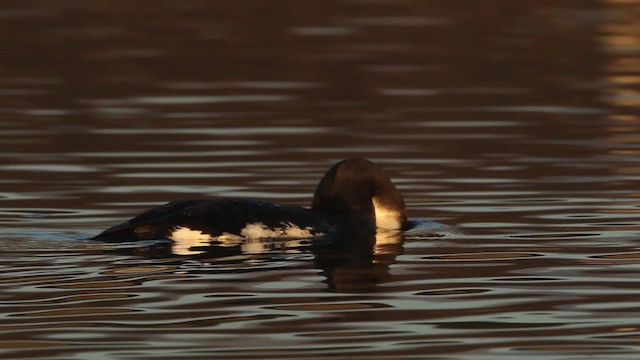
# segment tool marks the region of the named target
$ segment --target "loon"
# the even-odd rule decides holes
[[[123,242],[164,239],[179,242],[195,241],[202,245],[211,242],[223,242],[230,239],[291,238],[299,239],[324,236],[357,235],[370,236],[381,230],[404,230],[407,225],[407,216],[403,197],[380,166],[364,158],[348,158],[332,166],[321,179],[315,191],[310,209],[301,207],[259,200],[228,198],[209,200],[196,200],[174,201],[151,209],[123,223],[112,226],[91,239],[106,242]]]

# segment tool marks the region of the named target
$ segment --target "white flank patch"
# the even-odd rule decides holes
[[[233,247],[239,245],[243,243],[245,239],[245,237],[238,235],[226,232],[225,232],[220,235],[216,237],[215,236],[216,245],[218,246],[229,247]]]
[[[236,242],[245,238],[242,236],[226,232],[223,233],[214,239],[220,242]]]
[[[210,241],[215,238],[198,230],[193,230],[186,227],[178,227],[171,233],[170,237],[173,241],[172,252],[179,255],[189,255],[201,253],[198,251],[191,250],[192,247],[197,246],[208,246]]]
[[[372,200],[374,206],[376,221],[376,227],[381,229],[396,230],[401,229],[402,225],[401,216],[397,211],[386,208],[380,204],[375,197]]]
[[[284,224],[276,228],[270,228],[263,223],[251,223],[241,230],[240,235],[228,233],[224,233],[219,236],[215,237],[201,231],[191,229],[187,227],[178,227],[171,233],[170,238],[173,242],[172,249],[173,253],[179,255],[192,255],[202,253],[202,250],[192,250],[193,247],[206,246],[210,246],[212,241],[217,241],[219,246],[234,246],[240,244],[243,239],[271,239],[275,238],[286,239],[299,239],[312,237],[314,236],[309,228],[301,228],[290,223]],[[259,252],[258,243],[261,247],[265,245],[255,242],[250,247],[251,252]]]
[[[240,235],[241,235],[249,239],[272,238],[304,238],[313,237],[309,228],[304,228],[304,229],[289,223],[276,228],[271,228],[262,223],[251,223],[241,230]]]

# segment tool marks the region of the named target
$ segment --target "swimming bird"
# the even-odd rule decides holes
[[[331,167],[321,179],[315,190],[311,209],[259,200],[228,198],[208,200],[196,200],[174,201],[149,210],[123,223],[110,227],[91,239],[109,242],[122,242],[165,239],[180,242],[198,241],[202,244],[209,242],[223,242],[228,239],[275,238],[304,238],[337,235],[372,235],[381,230],[403,230],[407,224],[405,204],[402,196],[380,166],[364,158],[350,158],[339,162]]]

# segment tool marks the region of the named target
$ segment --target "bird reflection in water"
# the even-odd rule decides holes
[[[383,232],[371,237],[349,238],[334,244],[330,247],[317,249],[314,253],[314,261],[316,268],[321,269],[329,290],[337,292],[374,292],[379,284],[390,281],[391,276],[389,272],[390,265],[395,263],[397,256],[402,253],[404,238],[401,232]]]
[[[171,264],[181,267],[185,264],[191,264],[195,261],[201,265],[197,267],[197,272],[219,272],[220,268],[214,265],[229,262],[238,262],[238,271],[248,271],[246,263],[259,259],[262,263],[300,260],[297,255],[309,255],[313,257],[310,263],[319,270],[329,290],[336,292],[374,292],[379,284],[390,281],[389,266],[395,262],[398,255],[402,253],[405,236],[401,231],[384,231],[371,236],[359,236],[289,240],[273,239],[256,239],[246,240],[233,244],[204,244],[186,249],[176,247],[174,242],[162,241],[143,243],[113,244],[101,251],[127,255],[142,256],[146,258],[153,259],[154,263]],[[257,267],[254,271],[265,271],[264,267]],[[229,271],[229,267],[225,267],[225,271]],[[212,265],[208,271],[207,265]]]

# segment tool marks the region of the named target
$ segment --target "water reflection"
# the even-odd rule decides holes
[[[101,245],[101,251],[127,255],[143,256],[153,259],[157,263],[176,265],[196,261],[201,264],[219,264],[231,261],[245,271],[254,266],[256,271],[264,271],[265,267],[275,266],[289,256],[311,256],[315,267],[320,271],[329,290],[336,292],[356,293],[376,291],[379,285],[390,280],[389,268],[403,251],[404,235],[400,232],[384,232],[371,237],[347,237],[294,240],[260,239],[238,239],[220,244],[211,244],[207,242],[188,244],[177,243],[170,241],[147,241],[131,243]],[[151,267],[143,267],[143,274],[148,268],[156,272],[158,264]],[[140,267],[127,270],[128,273],[139,273]],[[198,273],[206,271],[206,267],[198,266]],[[432,235],[436,238],[443,235],[434,233],[432,229]],[[210,269],[214,272],[220,271],[216,266]],[[421,239],[428,241],[429,237],[423,235]]]
[[[316,267],[322,270],[322,275],[326,277],[327,286],[332,291],[354,293],[375,291],[380,284],[390,281],[389,267],[395,262],[397,256],[402,253],[404,237],[399,233],[387,233],[368,238],[350,238],[335,242],[328,246],[322,246],[314,251],[314,263]]]

